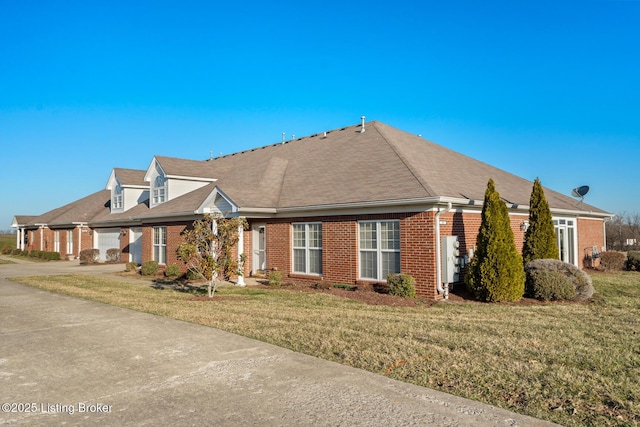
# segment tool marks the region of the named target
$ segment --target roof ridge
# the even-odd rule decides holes
[[[299,142],[303,140],[319,137],[319,139],[325,138],[329,136],[329,134],[346,130],[350,128],[355,128],[362,125],[359,123],[340,127],[307,135],[289,139],[284,141],[272,143],[266,145],[262,145],[227,154],[221,155],[211,158],[205,161],[214,161],[220,159],[231,157],[249,152],[251,152],[271,148],[275,148],[295,142]],[[367,123],[372,124],[377,122],[374,120]]]
[[[422,179],[413,166],[404,155],[402,155],[395,145],[391,143],[383,131],[379,128],[379,124],[385,125],[381,122],[373,121],[371,123],[378,132],[383,139],[390,147],[417,181],[422,187],[430,196],[437,195],[431,186],[430,186]]]

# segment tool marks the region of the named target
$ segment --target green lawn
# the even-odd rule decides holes
[[[0,234],[0,249],[6,245],[8,245],[15,249],[16,246],[16,238],[15,234]]]
[[[498,406],[521,413],[567,425],[640,425],[640,273],[598,274],[593,276],[596,293],[591,303],[511,304],[445,303],[415,308],[396,308],[371,306],[322,294],[312,294],[280,289],[221,287],[218,294],[225,299],[213,301],[192,301],[193,294],[167,289],[156,289],[146,284],[125,283],[115,278],[101,278],[86,276],[59,276],[16,278],[11,280],[53,291],[214,327],[261,340],[297,351]]]

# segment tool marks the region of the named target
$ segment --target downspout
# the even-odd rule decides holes
[[[439,294],[443,294],[445,290],[442,285],[442,276],[441,253],[440,224],[439,218],[443,214],[449,212],[452,208],[452,203],[448,201],[446,209],[442,210],[439,209],[435,216],[435,224],[436,246],[436,270],[437,290]],[[445,298],[447,297],[445,294]]]

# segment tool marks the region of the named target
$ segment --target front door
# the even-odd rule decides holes
[[[254,224],[252,227],[252,234],[253,250],[252,274],[258,274],[263,273],[266,268],[266,224]]]
[[[138,227],[131,228],[129,248],[130,254],[130,261],[136,263],[141,266],[142,262],[142,228]]]
[[[554,223],[560,260],[572,264],[577,265],[576,248],[575,235],[576,237],[575,228],[575,223],[573,219],[554,219]]]

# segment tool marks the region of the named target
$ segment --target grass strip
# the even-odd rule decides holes
[[[121,281],[116,278],[77,275],[57,276],[19,277],[11,280],[42,289],[218,328],[311,355],[468,398],[565,425],[639,425],[640,419],[640,272],[593,275],[596,292],[593,301],[586,303],[556,303],[529,305],[466,303],[441,303],[429,307],[407,308],[372,306],[319,293],[297,292],[285,289],[220,287],[216,301],[197,301],[192,293]]]

